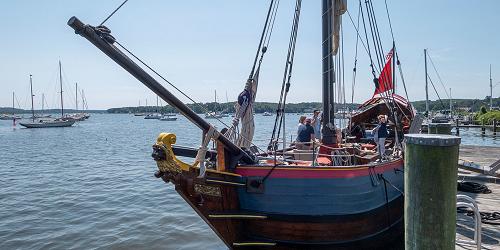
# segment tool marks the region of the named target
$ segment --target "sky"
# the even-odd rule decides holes
[[[269,2],[262,0],[190,0],[176,1],[154,0],[143,1],[129,0],[106,24],[118,41],[154,68],[197,102],[213,102],[215,90],[220,101],[234,101],[243,87],[252,65]],[[157,100],[153,93],[82,37],[76,35],[66,23],[71,16],[76,16],[85,23],[97,25],[123,1],[121,0],[96,1],[45,0],[0,1],[0,79],[0,107],[12,106],[12,91],[17,95],[16,106],[29,109],[29,75],[33,74],[33,88],[36,108],[40,108],[42,92],[46,97],[46,107],[58,108],[58,60],[62,61],[65,107],[75,107],[75,83],[85,91],[89,109],[144,105],[153,105]],[[426,47],[446,89],[451,88],[453,98],[483,98],[489,94],[489,65],[492,64],[492,75],[494,86],[500,81],[500,33],[498,32],[500,0],[468,1],[464,0],[420,1],[387,0],[397,47],[410,100],[425,100],[425,83],[423,51]],[[305,0],[303,4],[290,92],[288,97],[289,103],[321,101],[321,0]],[[281,0],[272,38],[262,66],[257,101],[278,102],[293,15],[294,0]],[[374,88],[367,54],[360,45],[354,101],[359,103],[371,97]],[[343,18],[346,92],[350,99],[356,35],[347,13]],[[384,51],[387,52],[392,43],[384,1],[373,0]],[[430,64],[429,74],[443,99],[447,96]],[[355,20],[358,14],[358,0],[348,0],[348,11]],[[493,96],[500,96],[500,84],[494,89]],[[430,99],[437,99],[436,94],[431,92]],[[178,95],[183,102],[189,100]],[[396,91],[403,93],[401,86]]]

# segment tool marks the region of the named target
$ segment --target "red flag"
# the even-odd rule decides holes
[[[391,65],[392,65],[393,50],[391,48],[391,51],[387,54],[386,59],[386,63],[378,79],[378,86],[376,83],[376,89],[374,93],[374,96],[378,94],[383,93],[392,89],[393,89],[392,73],[392,69]]]

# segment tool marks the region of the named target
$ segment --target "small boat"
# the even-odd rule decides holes
[[[134,113],[134,116],[144,116],[147,114],[143,113]]]
[[[20,122],[19,124],[27,128],[39,128],[58,127],[69,127],[73,125],[76,121],[77,120],[69,119],[40,119],[38,120],[31,121],[25,122]]]
[[[17,115],[13,115],[4,114],[0,115],[0,120],[18,120],[22,119],[22,117]]]
[[[148,114],[143,118],[146,119],[158,119],[162,118],[162,115],[158,113],[151,113],[153,114]]]
[[[12,96],[12,112],[9,116],[9,114],[4,114],[0,115],[0,120],[18,120],[22,119],[22,117],[18,115],[15,114],[15,94],[13,91]]]
[[[209,112],[205,114],[205,118],[208,119],[214,119],[223,118],[223,115],[221,113],[215,112]]]
[[[168,114],[167,115],[163,115],[159,120],[164,121],[175,121],[177,120],[177,116],[176,115]]]
[[[60,60],[59,62],[59,70],[60,90],[61,112],[61,118],[54,119],[50,118],[35,118],[36,116],[34,112],[34,105],[33,96],[34,98],[32,87],[32,75],[30,75],[30,82],[31,100],[31,104],[32,116],[31,121],[22,121],[18,124],[27,128],[38,128],[61,127],[69,127],[73,125],[76,121],[75,119],[69,116],[64,115],[63,97],[62,80],[62,68]]]
[[[266,112],[263,113],[263,116],[272,116],[272,114],[271,113],[266,111]]]
[[[159,99],[157,95],[156,112],[157,113],[147,114],[144,119],[161,119],[163,115],[159,113],[157,112],[159,112],[158,99]]]

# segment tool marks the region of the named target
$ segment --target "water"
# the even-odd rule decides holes
[[[94,115],[90,119],[68,128],[30,129],[12,128],[11,121],[0,121],[0,249],[110,249],[227,249],[211,230],[177,194],[171,185],[153,177],[156,166],[150,156],[152,144],[160,132],[172,132],[177,134],[178,144],[198,147],[202,132],[183,117],[174,122],[147,120],[129,115]],[[256,143],[264,147],[272,130],[274,117],[256,116]],[[473,129],[461,131],[464,144],[500,145],[499,141],[489,137],[480,138]],[[289,115],[286,122],[288,141],[296,127],[298,115]],[[231,118],[223,118],[228,125]]]

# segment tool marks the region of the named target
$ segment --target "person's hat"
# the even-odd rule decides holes
[[[312,122],[312,118],[309,117],[304,120],[307,122]]]

